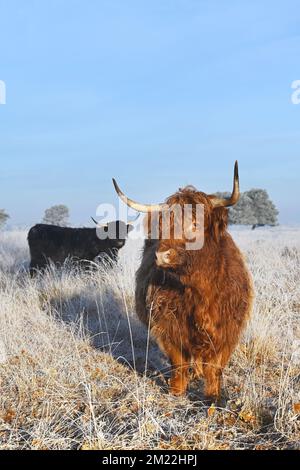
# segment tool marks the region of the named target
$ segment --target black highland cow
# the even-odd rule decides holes
[[[96,228],[72,228],[41,224],[36,225],[30,229],[28,236],[28,240],[31,258],[30,269],[30,274],[34,275],[37,270],[44,269],[51,261],[57,265],[62,265],[68,257],[83,264],[83,266],[88,266],[99,254],[104,254],[108,260],[116,261],[118,257],[118,252],[125,244],[128,233],[134,228],[131,224],[127,224],[121,221],[115,221],[103,226],[99,226]]]

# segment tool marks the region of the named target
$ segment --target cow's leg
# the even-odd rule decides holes
[[[29,269],[30,277],[33,278],[36,276],[36,270],[35,268],[30,266],[30,271]]]
[[[30,270],[29,268],[30,275],[31,277],[35,277],[37,273],[38,267],[38,266],[35,262],[31,261],[30,266]]]
[[[221,391],[221,382],[222,370],[219,364],[219,361],[214,361],[203,364],[203,370],[205,382],[205,397],[210,400],[215,401],[219,399]]]
[[[207,399],[216,400],[220,399],[221,391],[221,387],[222,373],[229,360],[233,348],[224,347],[219,353],[209,357],[205,358],[205,362],[203,364],[203,368],[205,383],[205,395]]]
[[[172,366],[172,373],[170,383],[170,392],[174,395],[182,395],[186,392],[189,380],[190,361],[188,361],[180,355],[177,357],[172,359],[170,358]]]
[[[175,395],[183,395],[186,391],[188,385],[190,365],[191,359],[186,357],[181,350],[171,345],[163,345],[162,349],[163,349],[169,358],[171,363],[172,369],[171,373],[170,386],[170,392]]]
[[[31,277],[35,277],[37,274],[37,272],[45,268],[46,266],[46,264],[44,260],[42,261],[35,260],[31,260],[30,267],[30,275]]]

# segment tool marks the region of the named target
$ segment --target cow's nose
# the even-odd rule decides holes
[[[156,252],[156,262],[158,266],[168,264],[170,261],[170,250],[163,252]]]

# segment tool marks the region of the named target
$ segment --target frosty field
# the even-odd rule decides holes
[[[202,383],[194,381],[186,397],[176,398],[169,395],[167,389],[169,365],[136,317],[134,310],[134,278],[143,244],[130,240],[121,252],[119,265],[111,271],[103,267],[91,274],[86,274],[67,264],[62,271],[52,268],[44,275],[31,280],[27,271],[29,256],[25,231],[0,232],[0,449],[255,449],[300,449],[300,227],[275,227],[255,230],[232,228],[232,234],[245,256],[254,280],[256,298],[252,319],[224,375],[223,384],[224,406],[207,408],[203,402]]]

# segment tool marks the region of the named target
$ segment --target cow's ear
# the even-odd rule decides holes
[[[127,227],[127,234],[129,234],[134,228],[132,224],[128,224]]]
[[[220,237],[224,234],[227,228],[228,224],[228,209],[221,207],[213,209],[211,217],[211,222],[212,234],[215,240],[218,241]]]

